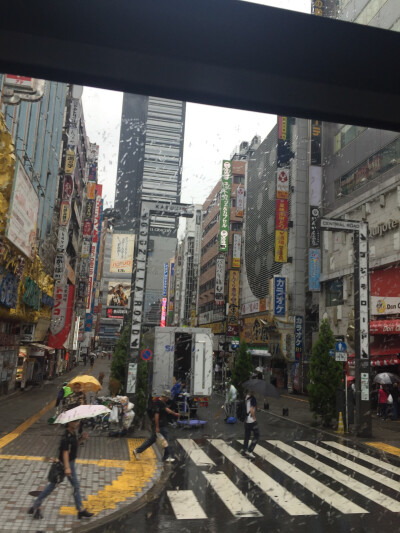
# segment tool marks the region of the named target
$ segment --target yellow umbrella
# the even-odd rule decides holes
[[[83,392],[97,392],[103,387],[97,379],[90,375],[78,375],[72,380],[67,385],[71,387],[78,382],[81,386]]]

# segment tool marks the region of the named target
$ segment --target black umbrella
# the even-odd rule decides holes
[[[279,398],[280,394],[275,386],[263,380],[259,379],[252,379],[246,381],[242,383],[242,387],[248,390],[262,395],[265,397],[272,397]]]

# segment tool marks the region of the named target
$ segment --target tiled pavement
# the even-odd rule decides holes
[[[141,457],[141,461],[136,461],[131,452],[144,440],[133,433],[131,438],[111,438],[103,434],[89,432],[89,438],[83,447],[79,447],[77,463],[78,478],[80,482],[82,498],[87,509],[94,513],[94,518],[78,520],[71,486],[67,480],[58,486],[42,505],[43,519],[35,520],[27,512],[34,499],[46,485],[49,468],[48,460],[58,455],[58,445],[63,429],[46,423],[51,411],[45,413],[30,426],[26,422],[32,415],[28,408],[24,408],[28,416],[23,416],[18,410],[18,398],[12,402],[18,423],[25,420],[22,430],[14,427],[15,433],[7,440],[7,434],[0,439],[0,532],[23,531],[35,532],[78,531],[83,525],[96,527],[96,522],[117,515],[139,499],[160,479],[163,467],[155,450],[150,448]],[[94,368],[102,371],[108,362],[97,360]],[[24,393],[24,400],[29,399],[29,393]],[[11,425],[8,420],[7,428]]]

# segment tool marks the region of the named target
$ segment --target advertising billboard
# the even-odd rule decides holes
[[[240,268],[241,254],[241,235],[239,234],[234,234],[233,236],[233,240],[232,261],[232,267],[235,268]]]
[[[225,273],[225,256],[218,256],[216,262],[216,266],[215,289],[215,303],[218,305],[224,305],[224,295]]]
[[[129,308],[130,296],[131,285],[130,281],[124,280],[113,280],[108,282],[107,307],[118,307]]]
[[[288,243],[288,231],[282,230],[276,230],[275,233],[275,262],[287,263]]]
[[[279,168],[277,171],[276,194],[277,199],[289,199],[289,169],[283,168]]]
[[[24,254],[31,260],[34,260],[35,255],[36,239],[37,222],[39,211],[39,198],[22,164],[17,159],[14,181],[9,206],[7,227],[5,234],[8,239]]]
[[[287,313],[287,278],[283,276],[277,276],[275,275],[273,279],[273,312],[275,316],[281,317],[285,317]]]
[[[321,256],[320,249],[309,249],[309,291],[320,291],[320,283],[321,261]]]
[[[239,335],[239,281],[240,275],[239,271],[234,270],[230,270],[229,275],[229,289],[228,300],[229,302],[228,317],[227,334],[233,336]]]
[[[241,185],[240,184],[236,191],[236,216],[239,217],[243,217],[244,215],[245,190],[243,186]]]
[[[110,272],[113,273],[125,273],[130,274],[132,273],[133,263],[134,248],[135,236],[132,234],[124,234],[117,233],[113,234],[111,251]]]

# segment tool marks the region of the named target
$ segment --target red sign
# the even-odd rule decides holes
[[[370,334],[373,335],[391,334],[395,334],[400,335],[400,320],[378,320],[376,321],[370,321]]]
[[[288,230],[288,220],[289,208],[287,199],[279,199],[279,197],[276,201],[276,230]]]
[[[52,315],[51,331],[48,344],[53,348],[59,349],[64,348],[64,344],[67,340],[70,333],[71,327],[75,287],[76,286],[70,284],[66,285],[60,285],[56,284],[54,295],[54,305]]]
[[[68,200],[70,200],[72,196],[73,190],[73,183],[72,176],[70,175],[66,175],[64,176],[63,187],[63,199]]]
[[[83,236],[86,237],[90,237],[92,233],[92,221],[88,220],[85,220],[83,224]]]

